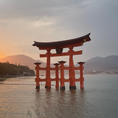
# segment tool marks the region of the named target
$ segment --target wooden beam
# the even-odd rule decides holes
[[[80,81],[80,77],[79,79],[75,79],[75,81],[79,82]]]
[[[47,68],[45,67],[40,67],[39,70],[47,70]],[[54,68],[50,68],[50,70],[57,70]]]
[[[46,82],[46,79],[39,79],[40,82]]]
[[[71,80],[67,79],[64,79],[64,82],[69,82]]]
[[[40,82],[46,82],[46,79],[39,79]],[[67,79],[64,79],[64,82],[69,82],[71,80]],[[78,82],[80,81],[80,78],[76,79],[74,80]],[[56,81],[56,78],[52,79],[50,80],[52,81]],[[60,80],[60,79],[59,78],[59,80]]]
[[[78,51],[68,52],[66,52],[59,54],[56,53],[50,54],[51,57],[60,56],[69,56],[70,54],[77,55],[81,55],[82,54],[82,50]],[[49,55],[46,54],[40,54],[40,57],[47,57]]]
[[[68,44],[61,46],[57,47],[60,48],[64,48],[75,47],[82,46],[84,42],[79,42],[81,43],[72,44]],[[41,50],[54,49],[58,48],[54,46],[50,47],[46,47],[48,46],[44,47],[38,47],[40,51]]]
[[[47,70],[47,68],[45,67],[40,67],[39,70]],[[74,70],[80,70],[80,67],[73,67]],[[68,67],[64,67],[64,70],[69,70],[71,68]],[[49,69],[51,70],[56,70],[56,69],[52,67],[52,68]]]
[[[42,82],[46,82],[46,79],[41,79],[40,77],[39,81]],[[50,77],[51,82],[52,81],[56,81],[56,78],[51,79]]]
[[[64,82],[69,82],[71,80],[67,79],[64,79]],[[80,81],[80,77],[79,79],[75,79],[76,82],[79,82]]]

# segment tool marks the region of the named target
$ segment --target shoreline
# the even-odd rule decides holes
[[[21,75],[3,75],[5,76],[0,76],[0,81],[4,81],[11,78],[23,77],[34,76],[36,75],[27,75],[29,76]]]
[[[3,75],[5,76],[0,76],[0,81],[4,81],[11,78],[23,77],[36,76],[34,75]],[[84,73],[84,75],[99,75],[103,74],[108,75],[118,75],[118,73]]]

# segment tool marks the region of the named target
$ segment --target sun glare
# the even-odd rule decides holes
[[[5,54],[0,52],[0,59],[5,57]]]

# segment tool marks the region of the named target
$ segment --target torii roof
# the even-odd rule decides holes
[[[67,40],[54,42],[36,42],[35,40],[33,46],[35,46],[39,48],[40,49],[49,49],[47,48],[51,49],[64,48],[68,48],[70,46],[79,46],[83,45],[83,43],[91,40],[89,36],[90,34],[90,33],[81,37],[76,38]]]

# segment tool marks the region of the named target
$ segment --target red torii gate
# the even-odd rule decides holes
[[[84,62],[79,62],[77,63],[81,66],[75,68],[73,60],[73,55],[78,55],[82,54],[82,50],[78,51],[74,51],[73,48],[79,46],[81,46],[86,42],[91,40],[89,36],[90,34],[90,33],[84,36],[73,39],[63,41],[51,42],[34,42],[33,46],[35,46],[39,48],[39,50],[47,50],[47,53],[43,54],[40,54],[40,57],[46,57],[47,59],[47,64],[45,68],[40,66],[41,63],[35,63],[36,67],[35,66],[36,74],[36,80],[35,78],[36,84],[36,89],[39,89],[40,87],[40,81],[42,81],[46,82],[45,88],[51,88],[51,81],[56,81],[56,88],[59,88],[59,80],[60,82],[61,89],[65,89],[64,81],[65,82],[70,82],[70,89],[76,89],[75,81],[80,81],[80,88],[83,89],[84,87],[83,69],[83,66]],[[55,66],[55,68],[53,68],[49,65],[51,64],[50,59],[51,57],[55,57],[57,56],[69,56],[69,67],[65,66],[67,67],[64,66],[65,61],[59,61],[59,63],[54,64]],[[40,70],[45,70],[46,72],[46,78],[44,79],[39,78]],[[50,71],[53,70],[54,70],[56,74],[56,78],[55,79],[51,79],[50,76]],[[69,70],[69,79],[64,79],[64,70]],[[80,70],[80,77],[79,79],[75,79],[75,70]],[[63,48],[69,48],[69,51],[67,52],[63,52]],[[56,53],[51,53],[51,50],[54,49],[56,50]],[[60,71],[60,79],[59,76],[59,69]]]

